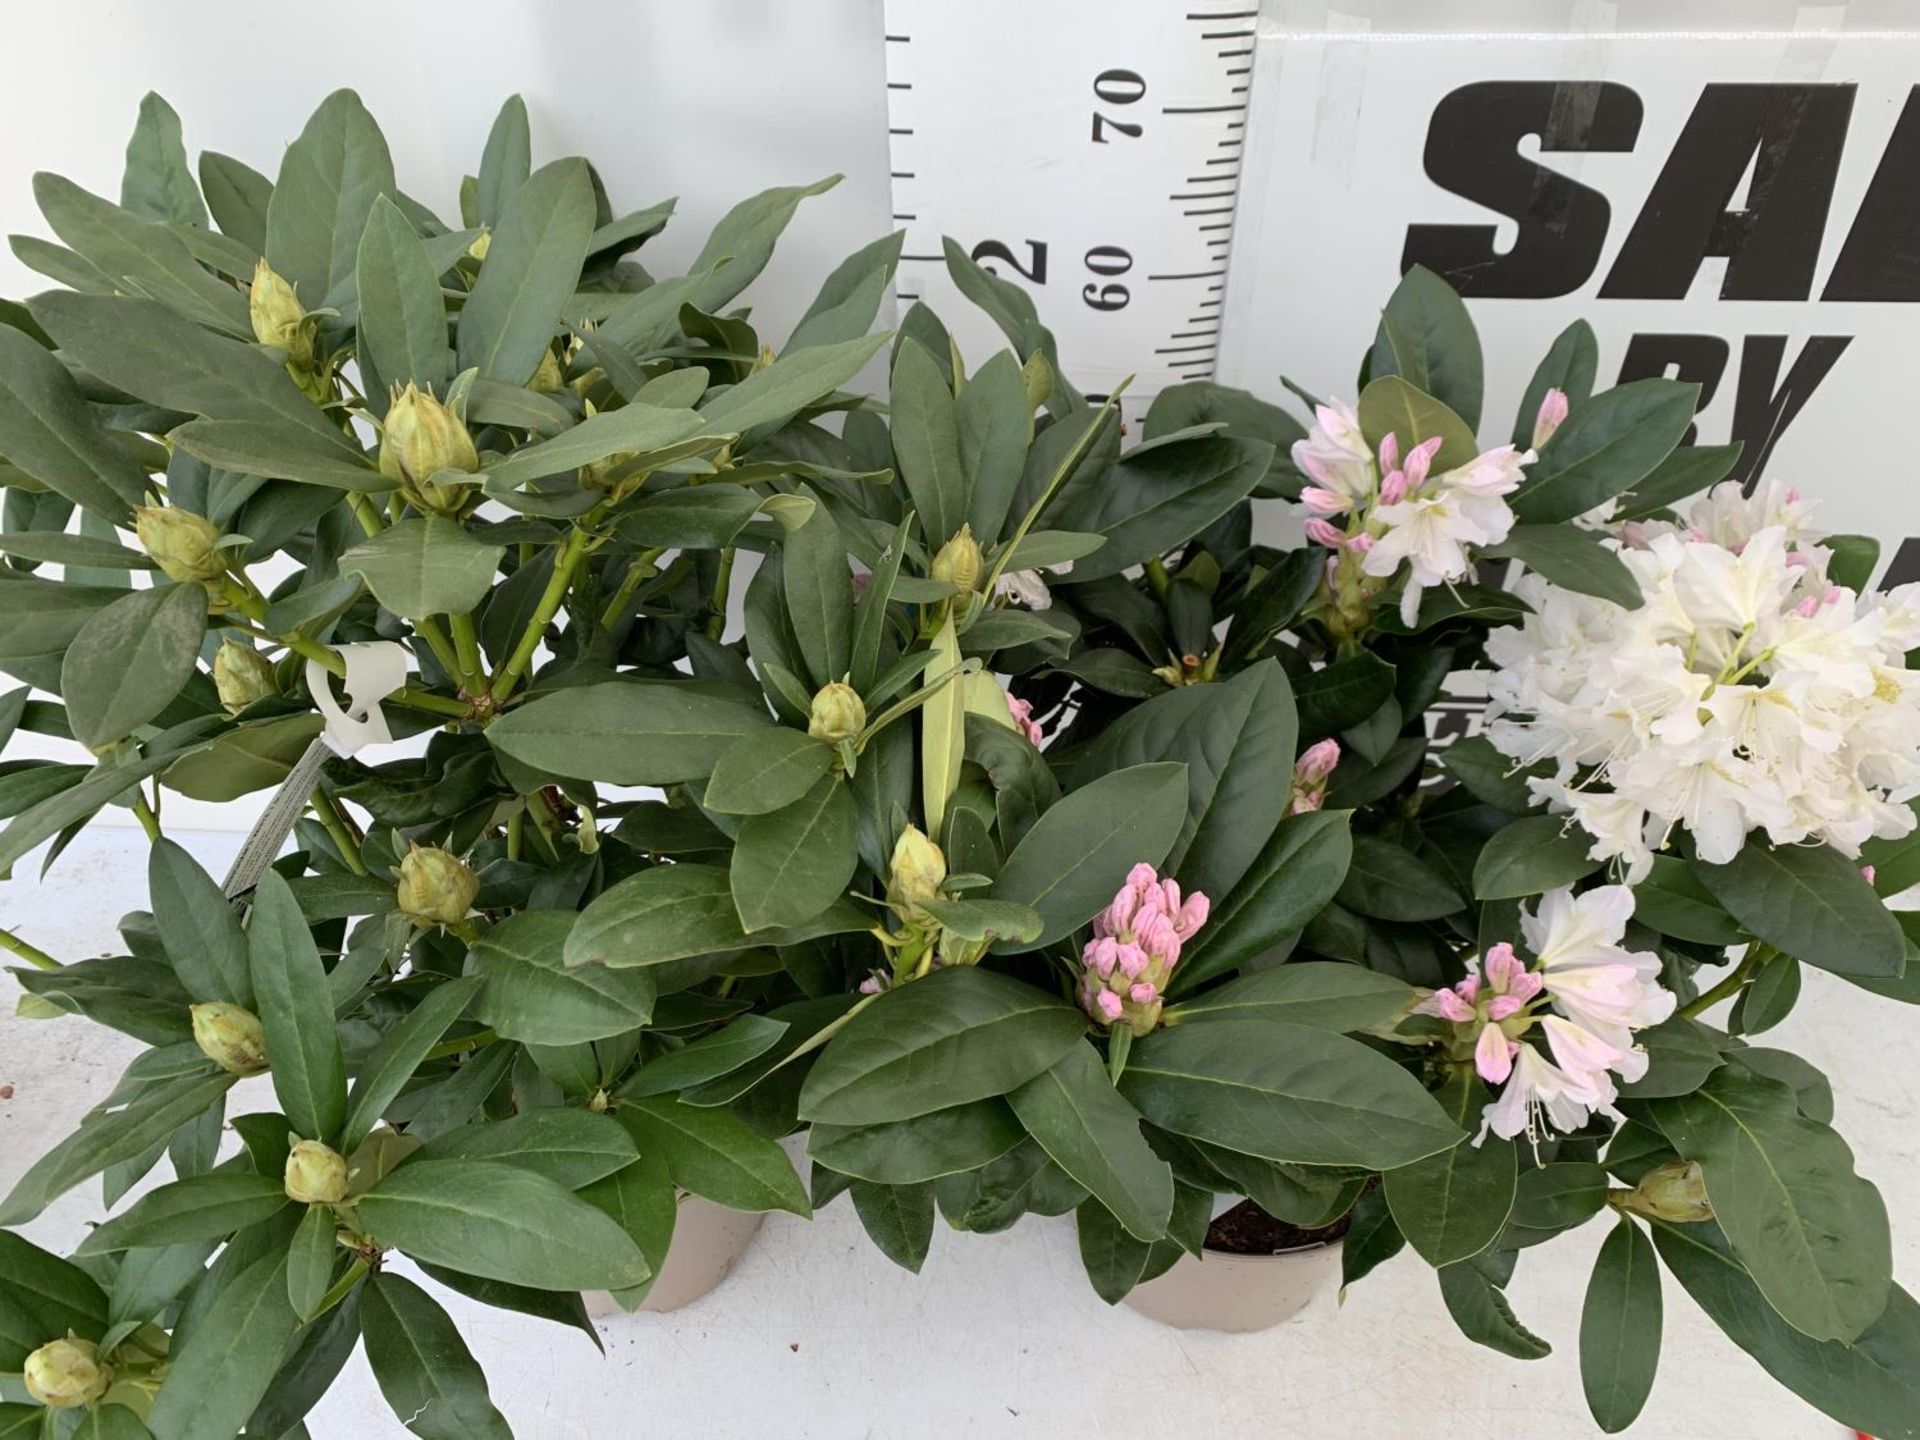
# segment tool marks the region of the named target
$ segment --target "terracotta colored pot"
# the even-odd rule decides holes
[[[747,1250],[765,1219],[763,1214],[738,1212],[696,1196],[684,1195],[680,1201],[668,1254],[640,1310],[651,1312],[671,1312],[699,1299],[720,1285]],[[584,1296],[588,1313],[597,1318],[622,1314],[622,1308],[608,1292],[589,1292]]]
[[[1341,1266],[1341,1242],[1333,1240],[1271,1255],[1241,1255],[1209,1250],[1201,1260],[1185,1254],[1166,1273],[1134,1288],[1124,1303],[1145,1316],[1176,1328],[1242,1333],[1268,1329],[1301,1312],[1319,1292],[1338,1282]]]

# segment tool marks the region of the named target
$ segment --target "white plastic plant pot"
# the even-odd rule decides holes
[[[683,1195],[679,1203],[673,1235],[665,1261],[639,1310],[658,1313],[676,1311],[718,1288],[748,1249],[765,1220],[764,1214],[739,1212],[696,1196]],[[621,1315],[625,1311],[610,1293],[589,1291],[584,1298],[588,1314],[596,1318]]]
[[[1334,1239],[1268,1255],[1244,1255],[1209,1249],[1201,1259],[1184,1254],[1167,1272],[1132,1289],[1124,1302],[1138,1313],[1176,1328],[1242,1333],[1270,1329],[1300,1312],[1322,1291],[1338,1283],[1341,1267],[1341,1242]]]

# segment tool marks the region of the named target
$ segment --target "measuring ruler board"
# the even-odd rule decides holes
[[[992,272],[1023,285],[1058,342],[1062,366],[1079,388],[1102,395],[1131,373],[1128,410],[1135,412],[1167,385],[1213,376],[1225,310],[1226,278],[1251,93],[1257,14],[1255,0],[967,0],[884,0],[894,222],[907,233],[896,288],[900,309],[922,299],[945,321],[971,367],[1006,344],[998,329],[961,296],[947,274],[941,242],[948,235]]]

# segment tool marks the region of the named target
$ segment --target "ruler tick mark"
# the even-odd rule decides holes
[[[1164,106],[1161,113],[1170,115],[1177,114],[1206,114],[1239,112],[1247,109],[1247,102],[1209,106]]]
[[[905,127],[891,127],[888,132],[890,135],[911,136],[916,132],[911,128]]]
[[[1189,209],[1182,211],[1185,216],[1194,216],[1224,214],[1232,214],[1234,207],[1230,205],[1223,207],[1216,207],[1201,209]],[[895,218],[904,218],[897,215]],[[1210,227],[1200,227],[1205,229]]]
[[[1254,52],[1252,46],[1243,49],[1225,50],[1217,52],[1221,58],[1229,58],[1252,55]]]
[[[892,90],[907,91],[913,88],[911,82],[887,82],[887,89]]]
[[[904,261],[943,263],[945,258],[942,254],[903,254],[900,258]]]
[[[916,178],[915,172],[892,171],[889,178],[900,179],[911,179]]]
[[[886,34],[884,38],[889,43],[910,43],[912,37],[907,35]]]
[[[1147,278],[1151,281],[1172,281],[1196,279],[1208,279],[1225,275],[1225,269],[1200,272],[1158,274],[1149,274]]]
[[[1252,38],[1256,32],[1252,29],[1243,29],[1214,32],[1203,32],[1200,38],[1204,40]]]

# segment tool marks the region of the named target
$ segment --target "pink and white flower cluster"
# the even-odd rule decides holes
[[[1453,1022],[1462,1041],[1470,1041],[1475,1068],[1484,1080],[1503,1089],[1485,1109],[1478,1145],[1488,1132],[1507,1140],[1523,1133],[1538,1141],[1542,1119],[1559,1132],[1576,1132],[1596,1113],[1618,1120],[1616,1075],[1628,1083],[1645,1075],[1649,1060],[1633,1033],[1670,1017],[1676,997],[1659,985],[1660,961],[1653,953],[1629,951],[1619,945],[1635,904],[1629,888],[1610,884],[1576,896],[1565,888],[1543,894],[1534,913],[1521,912],[1522,933],[1535,958],[1529,966],[1507,942],[1490,947],[1465,979],[1422,1000],[1419,1011]]]
[[[1094,1020],[1109,1027],[1123,1022],[1137,1035],[1145,1035],[1158,1024],[1167,980],[1180,957],[1182,946],[1206,921],[1211,906],[1207,895],[1197,891],[1183,898],[1177,881],[1161,878],[1152,865],[1136,864],[1108,907],[1093,919],[1094,938],[1084,946],[1079,994],[1081,1005]]]
[[[1521,766],[1550,761],[1553,773],[1527,782],[1535,797],[1572,816],[1593,839],[1591,858],[1620,860],[1629,883],[1643,879],[1676,826],[1685,826],[1704,861],[1729,862],[1755,829],[1778,845],[1818,840],[1853,856],[1870,836],[1897,837],[1914,829],[1915,815],[1904,801],[1920,793],[1920,676],[1906,669],[1905,653],[1920,645],[1920,584],[1866,596],[1828,580],[1831,555],[1808,525],[1812,504],[1784,486],[1768,483],[1749,497],[1728,481],[1691,506],[1684,524],[1636,521],[1616,528],[1616,544],[1645,601],[1634,611],[1525,576],[1515,588],[1535,609],[1520,626],[1493,631],[1486,650],[1499,669],[1491,680],[1490,742]]]
[[[1443,443],[1439,436],[1425,440],[1401,457],[1397,437],[1389,433],[1376,448],[1367,443],[1354,410],[1337,403],[1318,405],[1307,438],[1292,445],[1292,458],[1311,483],[1302,490],[1307,539],[1335,550],[1329,576],[1337,583],[1344,567],[1357,563],[1360,575],[1386,581],[1406,567],[1407,577],[1400,596],[1400,616],[1412,626],[1425,589],[1465,579],[1473,572],[1472,547],[1489,546],[1506,539],[1515,519],[1504,498],[1521,484],[1522,468],[1536,457],[1507,444],[1484,452],[1469,462],[1435,474],[1431,466]],[[1551,434],[1547,407],[1543,406],[1541,431]]]

